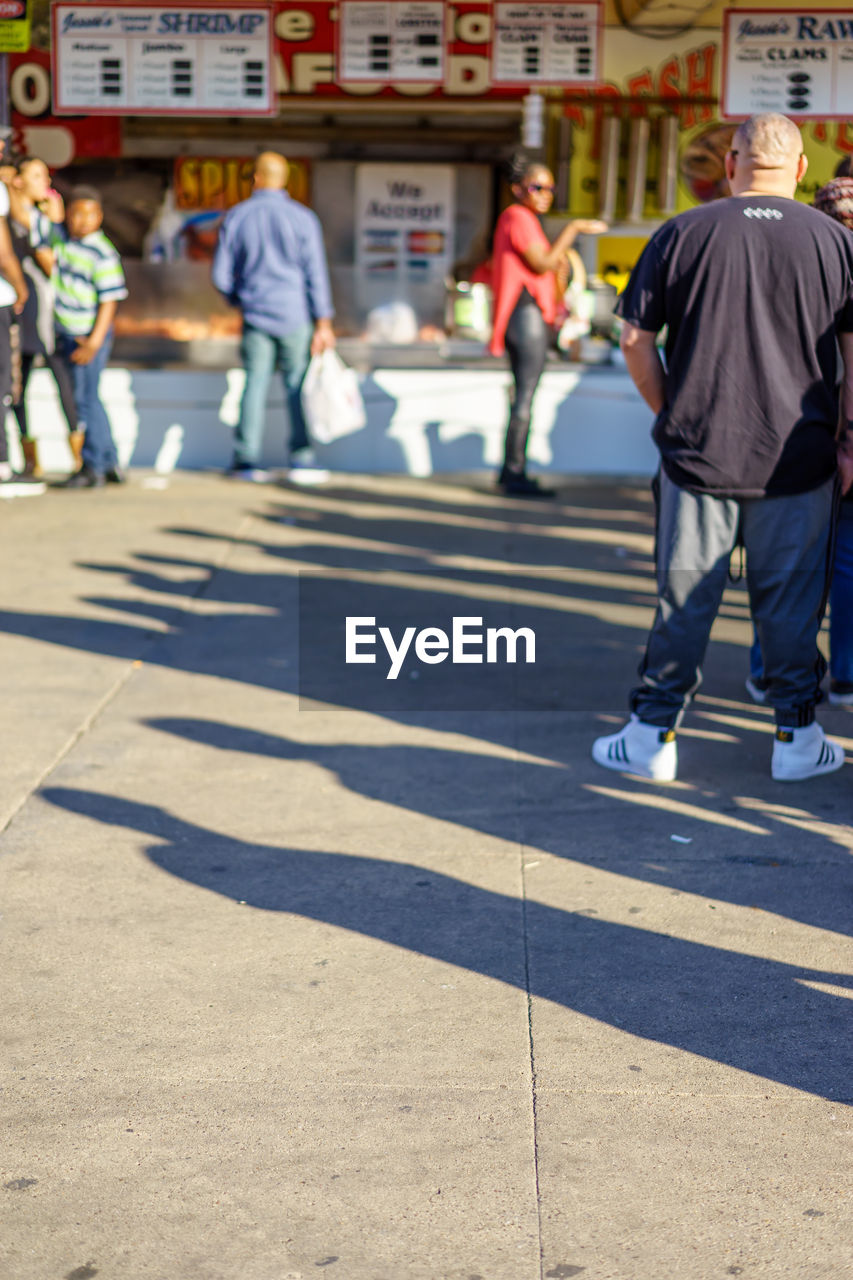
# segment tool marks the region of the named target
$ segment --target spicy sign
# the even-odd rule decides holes
[[[176,205],[180,210],[227,210],[252,195],[255,157],[180,157],[175,162],[173,179]],[[290,160],[287,189],[290,196],[306,204],[310,195],[308,162],[301,160]]]

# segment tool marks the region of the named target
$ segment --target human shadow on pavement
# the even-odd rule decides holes
[[[134,567],[105,562],[97,567],[138,594],[97,597],[97,602],[130,620],[16,614],[0,619],[8,631],[288,694],[298,694],[296,576],[306,563],[320,570],[339,604],[362,612],[365,579],[373,581],[373,598],[391,623],[405,619],[416,605],[430,613],[479,611],[484,598],[465,594],[475,588],[493,597],[517,591],[533,591],[526,608],[549,647],[532,692],[505,707],[511,714],[469,714],[452,690],[441,710],[415,681],[380,708],[365,697],[363,683],[344,670],[321,691],[328,708],[375,710],[398,725],[428,728],[548,759],[545,763],[503,759],[484,766],[474,752],[352,745],[332,748],[300,746],[284,737],[261,738],[248,729],[201,719],[161,720],[154,725],[191,741],[288,760],[312,760],[329,768],[355,793],[492,834],[505,835],[509,797],[519,818],[519,839],[559,856],[583,860],[585,848],[606,848],[633,861],[632,876],[766,910],[839,932],[847,927],[836,875],[814,874],[808,886],[791,882],[831,852],[841,863],[833,838],[846,780],[842,775],[822,780],[790,799],[809,808],[783,813],[790,794],[769,781],[768,713],[741,701],[724,708],[698,704],[683,733],[683,777],[691,786],[671,793],[599,770],[587,758],[592,737],[624,719],[625,695],[644,639],[654,581],[649,570],[651,514],[646,494],[611,488],[573,490],[571,505],[544,512],[499,500],[477,508],[499,512],[506,531],[465,529],[465,494],[364,497],[368,509],[356,511],[357,490],[300,496],[299,543],[286,546],[261,537],[230,540],[259,552],[271,571],[212,566],[199,559],[140,554]],[[467,567],[451,570],[429,556],[450,550],[428,521],[436,512],[459,526]],[[669,806],[674,831],[692,838],[695,860],[662,856],[660,807]],[[594,544],[579,541],[568,563],[560,520],[566,513]],[[736,752],[740,770],[735,785],[759,806],[746,813],[724,788],[731,786],[731,758]],[[716,651],[738,666],[738,690],[747,649],[718,641]],[[529,561],[567,570],[568,580],[531,575]],[[456,804],[461,780],[481,797],[477,806]],[[284,498],[258,513],[261,522],[282,519]],[[510,545],[520,564],[494,564]],[[314,647],[321,660],[332,639],[316,635]],[[622,501],[608,525],[605,496]],[[627,530],[639,538],[633,552],[621,546]],[[213,535],[190,529],[183,531],[200,544]],[[393,514],[378,523],[368,504]],[[325,536],[345,538],[344,545],[322,542]],[[414,528],[414,548],[403,541]]]
[[[514,513],[521,526],[464,532],[465,564],[454,568],[434,559],[441,544],[428,520],[440,505],[433,499],[427,508],[412,500],[406,526],[354,515],[346,498],[330,513],[328,495],[301,515],[297,543],[284,546],[258,538],[231,539],[232,546],[253,548],[270,564],[267,572],[212,566],[201,558],[158,557],[140,553],[134,566],[105,562],[84,567],[121,581],[121,592],[86,595],[84,604],[98,608],[99,616],[86,618],[7,611],[0,616],[1,629],[56,644],[237,680],[288,693],[300,693],[344,706],[365,706],[366,683],[341,666],[337,634],[311,636],[304,625],[302,638],[320,676],[311,689],[297,689],[297,582],[355,614],[365,614],[368,593],[391,624],[415,610],[425,619],[504,608],[502,624],[515,596],[537,621],[540,643],[536,667],[522,673],[538,690],[526,705],[531,709],[577,706],[574,694],[582,688],[585,707],[621,706],[625,696],[611,687],[601,662],[584,674],[583,687],[571,677],[574,663],[580,667],[591,648],[627,653],[626,669],[635,666],[640,622],[648,619],[651,600],[640,574],[625,575],[611,545],[605,551],[619,576],[611,581],[586,570],[561,581],[561,555],[546,550],[561,528],[531,524],[526,510]],[[470,706],[451,687],[443,702],[405,680],[392,689],[380,677],[369,692],[377,712],[406,715],[424,708],[460,712]],[[520,706],[517,667],[496,702],[493,688],[484,689],[473,706]],[[499,563],[513,540],[525,564]],[[465,511],[448,502],[445,514],[462,525]],[[605,513],[596,507],[589,510],[596,529]],[[408,534],[421,546],[401,546],[394,542]],[[203,541],[212,535],[189,529],[183,535]],[[277,505],[260,518],[277,519]],[[316,617],[320,629],[324,605],[321,599]],[[530,565],[551,562],[541,574]],[[103,617],[104,609],[127,618]],[[250,665],[244,659],[249,651],[257,656]],[[466,698],[475,686],[466,681]]]
[[[128,624],[101,617],[86,619],[6,613],[0,621],[5,630],[124,657],[143,656],[162,665],[223,676],[293,693],[295,689],[294,583],[313,595],[314,616],[301,609],[303,650],[316,678],[299,693],[345,706],[369,705],[385,714],[476,708],[621,710],[626,696],[613,682],[601,657],[624,654],[626,674],[633,670],[655,596],[647,559],[652,539],[647,501],[619,489],[607,491],[622,503],[608,525],[603,494],[596,491],[553,512],[542,526],[525,507],[483,527],[482,505],[473,516],[449,498],[442,504],[434,498],[369,502],[360,515],[350,494],[300,498],[298,540],[282,544],[256,537],[232,538],[232,546],[253,548],[270,563],[269,573],[220,567],[200,586],[197,574],[211,568],[202,559],[140,555],[134,567],[106,562],[84,567],[122,579],[122,595],[88,595],[86,604],[132,617]],[[403,680],[392,687],[361,668],[358,681],[343,667],[339,633],[323,633],[324,615],[334,606],[338,616],[378,613],[389,624],[411,624],[413,613],[434,624],[458,613],[499,612],[494,624],[523,623],[523,614],[537,627],[538,647],[535,669],[485,673],[491,680],[456,682],[443,701],[434,696],[431,685],[447,686],[446,674],[432,669],[417,688]],[[465,528],[460,545],[446,543],[446,528],[429,522],[438,513]],[[201,620],[188,599],[227,606],[229,612]],[[202,626],[220,641],[193,648],[180,641]],[[275,506],[258,518],[275,522],[284,508]],[[184,536],[203,540],[211,535],[185,528]],[[498,674],[511,677],[505,689],[495,686]],[[639,563],[627,560],[631,536]],[[249,668],[243,659],[249,650],[259,657]]]
[[[510,984],[635,1036],[674,1047],[764,1079],[839,1102],[853,1101],[849,1068],[848,1000],[806,984],[853,987],[839,975],[720,949],[496,893],[410,863],[244,842],[180,819],[160,807],[81,790],[49,786],[41,793],[47,801],[69,812],[155,838],[146,855],[166,873],[257,909],[307,917]]]
[[[703,803],[682,790],[671,796],[672,814],[662,822],[656,804],[668,796],[652,784],[601,772],[590,765],[587,772],[549,761],[476,753],[476,747],[353,743],[313,744],[203,718],[157,717],[146,720],[147,726],[193,744],[285,762],[309,763],[325,769],[350,793],[397,807],[402,815],[416,813],[581,863],[600,864],[636,880],[768,912],[846,936],[850,929],[849,902],[840,888],[849,878],[849,846],[832,847],[831,833],[850,836],[845,827],[810,829],[810,812],[769,801]],[[666,823],[675,824],[687,844],[677,846],[668,840]]]

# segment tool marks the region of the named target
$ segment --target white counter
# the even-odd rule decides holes
[[[489,365],[470,368],[376,369],[361,383],[369,420],[364,430],[317,451],[320,464],[342,472],[407,473],[415,476],[494,469],[501,464],[510,378],[505,368]],[[110,418],[122,464],[168,471],[177,466],[192,469],[227,466],[244,374],[242,370],[144,369],[110,368],[102,376],[102,395]],[[562,474],[653,474],[658,456],[649,436],[652,418],[623,368],[557,365],[545,371],[537,393],[528,454],[532,469]],[[65,429],[51,375],[44,368],[33,372],[28,391],[31,428],[38,441],[43,468],[58,472],[71,466]],[[286,465],[285,439],[288,433],[280,379],[271,385],[262,463],[272,467]],[[17,457],[15,420],[9,415],[9,435],[13,460]]]

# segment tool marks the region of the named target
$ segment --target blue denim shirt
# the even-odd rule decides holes
[[[223,222],[212,268],[212,283],[231,305],[238,307],[249,325],[275,336],[284,336],[321,318],[330,318],[334,314],[321,228],[317,216],[281,190],[259,189],[248,199],[230,210]]]

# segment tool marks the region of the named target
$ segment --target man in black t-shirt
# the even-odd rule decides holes
[[[658,609],[631,702],[632,718],[621,732],[596,740],[592,756],[605,767],[670,781],[677,773],[676,729],[701,680],[700,667],[726,582],[730,553],[740,541],[747,551],[747,582],[777,724],[771,770],[776,780],[800,780],[842,767],[841,745],[827,739],[813,717],[826,664],[815,643],[825,603],[834,492],[838,473],[845,490],[853,479],[853,233],[793,198],[807,166],[798,127],[783,115],[755,116],[737,128],[725,166],[733,197],[687,211],[666,223],[649,241],[616,308],[625,321],[621,345],[633,380],[656,416],[652,434],[661,452],[657,537]],[[847,434],[838,442],[838,345],[844,361],[843,408]],[[665,368],[657,350],[656,335],[667,326]]]

